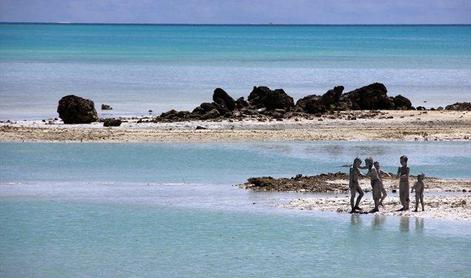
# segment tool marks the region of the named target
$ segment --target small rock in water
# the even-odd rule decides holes
[[[104,128],[105,127],[120,126],[122,122],[120,119],[106,118],[108,119],[104,119],[103,124]]]
[[[113,108],[109,105],[105,104],[101,104],[101,110],[112,110]]]
[[[199,130],[204,130],[208,128],[201,126],[196,126],[196,128],[194,129]]]

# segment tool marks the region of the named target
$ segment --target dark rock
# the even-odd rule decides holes
[[[248,98],[249,104],[257,108],[266,108],[267,110],[282,109],[286,111],[290,111],[294,106],[294,102],[293,98],[288,95],[281,89],[270,90],[269,88],[264,86],[254,87]]]
[[[290,178],[257,177],[249,178],[247,182],[242,185],[243,188],[259,191],[294,191],[317,192],[336,192],[340,191],[343,192],[349,188],[341,182],[336,182],[339,180],[348,180],[348,175],[344,173],[338,172],[336,173],[321,174],[314,176],[304,176],[300,174]]]
[[[98,120],[98,116],[96,111],[94,105],[93,101],[86,99],[73,95],[65,96],[59,100],[57,111],[60,117],[65,124],[78,124],[89,123],[94,122]]]
[[[295,111],[299,112],[303,112],[311,114],[324,113],[328,110],[327,109],[325,105],[323,104],[321,96],[314,95],[310,95],[298,100],[296,104],[296,109]]]
[[[244,97],[241,97],[237,99],[235,103],[236,107],[236,108],[240,110],[241,109],[249,106],[248,102],[246,101],[245,101]]]
[[[215,109],[217,110],[218,109],[218,105],[216,103],[212,102],[213,103],[201,103],[200,106],[203,110],[206,113]]]
[[[417,108],[416,106],[416,110],[418,110],[422,111],[426,110],[426,108],[422,106],[418,106]]]
[[[339,101],[341,96],[344,89],[344,87],[342,86],[337,86],[332,89],[326,92],[321,98],[321,102],[327,107],[333,106],[337,106],[337,104]]]
[[[196,114],[203,115],[214,109],[217,109],[217,105],[214,103],[209,103],[205,102],[203,103],[202,103],[191,112],[194,114]]]
[[[177,118],[184,119],[189,118],[190,112],[188,111],[178,111],[176,114]]]
[[[275,119],[280,119],[284,118],[284,113],[282,113],[274,111],[274,112],[271,113],[271,116]]]
[[[411,101],[407,98],[401,95],[397,95],[397,96],[393,98],[395,110],[410,110],[412,109],[412,105]]]
[[[379,83],[375,83],[368,85],[344,94],[339,101],[351,101],[351,108],[355,110],[363,110],[386,109],[394,109],[394,100],[387,96],[387,89],[383,84]]]
[[[208,129],[206,127],[198,126],[197,125],[195,129],[198,130],[203,130]]]
[[[200,106],[196,107],[192,112],[191,111],[192,115],[202,115],[206,113],[206,111]]]
[[[173,109],[166,112],[164,112],[159,116],[162,118],[171,118],[177,114],[177,111]]]
[[[201,115],[201,120],[213,119],[219,117],[221,115],[217,109],[212,109],[212,110],[208,112],[202,116]]]
[[[196,107],[193,111],[192,113],[195,114],[203,115],[207,114],[211,111],[213,110],[217,110],[221,116],[222,115],[232,112],[229,109],[214,102],[210,103],[204,102],[205,103],[201,103],[200,106]]]
[[[226,92],[224,90],[220,88],[216,88],[214,91],[213,96],[213,101],[223,107],[227,108],[227,110],[232,111],[235,109],[236,105],[236,103],[234,99]]]
[[[182,121],[191,118],[190,112],[188,111],[177,111],[172,109],[172,110],[162,113],[157,119],[157,121]]]
[[[105,104],[101,104],[101,110],[112,110],[113,108],[109,105]]]
[[[445,108],[445,110],[465,111],[471,111],[471,102],[458,102],[451,105],[447,105]]]
[[[122,122],[120,119],[108,118],[106,119],[104,119],[103,124],[104,128],[105,127],[120,126]]]
[[[345,101],[341,103],[340,101],[344,87],[342,86],[337,86],[332,89],[328,91],[322,96],[314,95],[310,95],[303,98],[297,101],[296,106],[296,111],[301,112],[312,114],[322,114],[328,111],[337,110],[347,110],[351,108],[351,101]]]

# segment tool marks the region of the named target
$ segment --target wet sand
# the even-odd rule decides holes
[[[421,211],[421,207],[419,206],[418,212],[414,212],[415,206],[415,199],[414,194],[411,194],[411,199],[410,210],[401,212],[397,211],[401,206],[399,200],[398,194],[388,194],[387,198],[384,202],[384,207],[379,207],[380,212],[373,213],[376,215],[388,215],[413,217],[471,221],[471,193],[455,194],[435,194],[431,195],[426,193],[424,197],[425,211]],[[342,213],[348,213],[350,210],[349,197],[342,195],[328,197],[322,196],[310,198],[305,198],[293,200],[286,204],[282,204],[281,207],[292,209],[307,210],[328,211]],[[373,201],[370,194],[366,194],[360,205],[366,212],[373,208]]]
[[[414,212],[415,206],[415,193],[410,193],[410,210],[402,212],[396,211],[402,207],[399,200],[398,183],[397,179],[385,179],[384,184],[388,195],[384,202],[384,207],[379,207],[380,211],[374,214],[381,215],[408,216],[415,217],[434,218],[471,221],[471,180],[451,179],[425,179],[426,187],[424,197],[425,211],[421,212],[421,205],[418,212]],[[332,180],[331,183],[343,190],[336,193],[323,194],[321,193],[310,194],[309,197],[296,199],[280,205],[281,207],[291,209],[307,210],[328,211],[342,213],[349,213],[350,209],[350,197],[349,192],[345,190],[348,186],[347,180]],[[360,205],[366,212],[372,209],[374,205],[371,194],[367,192],[363,198]],[[372,190],[368,178],[361,180],[361,187],[366,191]],[[393,188],[398,191],[393,193]]]
[[[364,140],[411,141],[431,141],[435,140],[458,141],[471,141],[471,112],[461,111],[383,111],[373,115],[367,111],[351,111],[333,115],[327,115],[311,119],[299,118],[283,119],[282,121],[262,119],[226,120],[218,121],[201,121],[162,123],[145,122],[152,119],[147,117],[139,118],[122,118],[125,122],[119,127],[103,127],[102,123],[97,123],[78,125],[63,125],[60,120],[32,121],[13,121],[0,123],[0,141],[26,142],[54,142],[58,141],[79,142],[220,142],[243,141],[299,141],[345,140],[360,141]]]

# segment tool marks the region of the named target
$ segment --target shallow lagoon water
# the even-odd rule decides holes
[[[257,193],[245,191],[231,185],[254,175],[272,175],[287,176],[299,173],[311,174],[344,169],[340,166],[356,155],[372,155],[392,170],[403,152],[409,155],[413,172],[425,170],[437,176],[469,178],[471,144],[455,142],[403,142],[399,143],[367,142],[306,142],[298,143],[177,144],[32,144],[0,143],[0,277],[62,277],[67,276],[104,277],[289,277],[338,276],[428,276],[465,277],[471,272],[471,223],[425,219],[309,212],[276,208],[278,204],[304,194]]]

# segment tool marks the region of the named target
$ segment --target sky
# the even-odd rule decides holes
[[[176,23],[199,24],[351,24],[471,24],[471,0],[0,0],[0,22],[60,22],[83,23]]]

